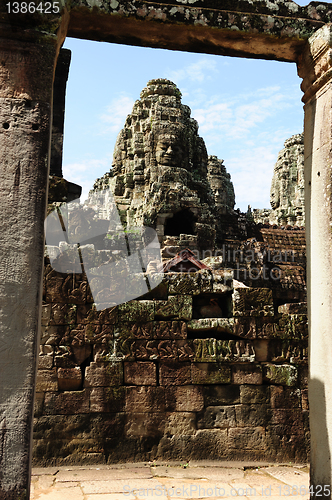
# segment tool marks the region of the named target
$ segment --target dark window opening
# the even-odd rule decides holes
[[[86,369],[89,365],[90,367],[90,363],[93,362],[93,356],[92,347],[91,349],[90,354],[80,365],[79,364],[82,375],[82,381],[79,390],[83,390],[84,389],[85,375]]]
[[[81,391],[84,389],[85,375],[86,367],[90,366],[90,364],[93,360],[93,356],[92,347],[90,346],[86,348],[85,358],[74,370],[74,374],[72,369],[73,367],[63,370],[60,377],[58,373],[58,392],[71,391]],[[77,368],[80,368],[81,375],[79,378]],[[75,362],[75,357],[73,357],[71,361]]]
[[[228,318],[232,316],[232,293],[226,293],[221,295],[210,294],[206,294],[193,297],[193,319],[210,318]]]
[[[180,236],[180,234],[189,234],[194,235],[194,222],[195,222],[193,214],[187,209],[185,209],[176,213],[173,217],[166,220],[164,231],[165,236]]]
[[[274,306],[274,314],[277,315],[279,314],[279,306],[286,306],[285,313],[287,314],[286,310],[290,314],[302,314],[306,315],[307,313],[307,304],[305,298],[301,297],[294,297],[296,298],[290,297],[292,298],[287,298],[287,300],[284,299],[286,298],[276,298],[273,300]]]

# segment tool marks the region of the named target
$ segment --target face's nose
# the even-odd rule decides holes
[[[171,154],[173,151],[172,147],[173,146],[169,145],[166,152],[167,154]]]

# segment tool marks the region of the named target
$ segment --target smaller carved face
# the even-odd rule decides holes
[[[183,155],[183,149],[178,138],[172,135],[159,135],[156,146],[156,160],[159,165],[168,166],[180,166],[182,161]]]
[[[272,182],[271,190],[270,195],[270,202],[272,209],[275,209],[279,207],[280,205],[280,194],[279,189],[275,182]]]
[[[214,192],[215,202],[217,205],[226,203],[226,192],[222,190],[222,186],[218,186],[216,190]]]

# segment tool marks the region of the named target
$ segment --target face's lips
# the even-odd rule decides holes
[[[167,154],[165,153],[161,158],[162,162],[172,162],[174,158],[172,154]]]

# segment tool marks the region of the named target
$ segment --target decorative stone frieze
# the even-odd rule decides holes
[[[294,420],[308,408],[304,370],[307,365],[307,317],[303,313],[303,304],[287,304],[280,306],[280,312],[275,313],[272,290],[243,286],[233,281],[231,272],[225,268],[187,274],[174,272],[164,275],[164,300],[160,300],[158,288],[149,292],[149,299],[144,297],[98,312],[93,304],[68,304],[55,302],[49,306],[45,304],[43,317],[44,331],[40,360],[47,357],[48,363],[42,361],[40,369],[48,386],[39,386],[35,418],[52,418],[56,415],[86,414],[86,398],[89,397],[89,414],[99,416],[102,429],[110,417],[119,418],[125,413],[126,421],[123,437],[115,437],[116,445],[111,454],[113,460],[120,455],[115,450],[129,441],[142,443],[142,439],[155,439],[159,446],[155,456],[177,456],[179,448],[188,457],[202,458],[203,445],[219,445],[215,430],[224,432],[222,439],[227,448],[228,456],[237,457],[243,452],[240,442],[259,457],[264,455],[261,441],[248,443],[248,436],[265,435],[265,446],[281,432],[297,432],[304,437],[307,427],[297,428]],[[294,448],[276,448],[275,456],[295,456]],[[37,440],[35,449],[38,454],[49,441]],[[213,291],[215,282],[220,283],[220,279],[227,281],[224,289]],[[296,414],[285,401],[296,399]],[[126,452],[122,451],[121,457],[131,456],[132,452],[129,446]],[[69,396],[58,396],[59,390],[66,388]],[[217,317],[204,317],[206,310]],[[92,438],[91,447],[96,447],[98,440]],[[237,438],[235,431],[240,433],[245,443]],[[147,443],[142,456],[150,452]],[[287,419],[278,411],[286,409]],[[294,396],[287,393],[288,388],[294,390]],[[302,456],[306,454],[304,441],[302,447]],[[100,448],[106,453],[108,449],[106,444]],[[220,310],[229,316],[220,317]]]

